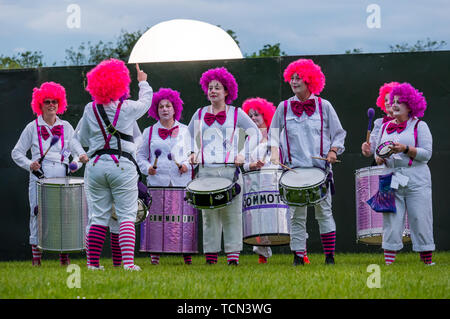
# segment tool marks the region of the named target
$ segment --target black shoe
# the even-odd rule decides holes
[[[233,265],[234,266],[238,266],[238,262],[236,260],[232,260],[229,262],[228,263],[229,266]]]
[[[214,265],[217,263],[211,260],[207,260],[206,263],[208,265]]]
[[[304,265],[304,258],[297,256],[299,255],[294,254],[294,257],[293,266]]]
[[[327,256],[326,254],[325,264],[328,265],[333,265],[335,264],[334,257],[332,254],[328,254]]]

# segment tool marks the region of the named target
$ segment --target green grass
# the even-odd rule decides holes
[[[265,266],[258,264],[258,255],[241,255],[239,267],[227,267],[224,256],[220,256],[218,265],[206,265],[202,255],[193,256],[193,265],[189,266],[184,265],[181,255],[172,256],[162,255],[159,266],[151,266],[149,258],[136,257],[136,262],[143,270],[139,272],[129,272],[113,268],[111,259],[101,259],[106,271],[87,271],[84,259],[73,259],[72,264],[80,265],[80,278],[81,288],[68,288],[67,279],[74,273],[69,273],[66,268],[59,266],[59,261],[54,259],[43,259],[41,268],[31,267],[31,261],[19,262],[0,262],[0,299],[40,299],[44,298],[87,299],[133,298],[184,299],[265,299],[269,298],[284,299],[357,299],[361,298],[366,299],[376,298],[380,299],[426,299],[431,298],[447,300],[450,296],[450,252],[436,252],[433,257],[434,266],[426,266],[420,261],[417,253],[400,253],[392,266],[384,266],[383,254],[337,254],[335,266],[325,266],[323,254],[310,254],[311,265],[292,267],[292,255],[280,254],[274,255]],[[370,264],[380,265],[381,288],[368,288],[367,279],[372,274],[366,270]]]

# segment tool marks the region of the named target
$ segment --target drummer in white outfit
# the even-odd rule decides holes
[[[378,135],[382,125],[383,124],[393,119],[392,107],[390,104],[390,93],[395,86],[400,84],[397,82],[391,82],[389,83],[385,83],[379,90],[379,95],[377,99],[376,104],[386,115],[384,117],[376,119],[373,124],[373,128],[371,132],[370,137],[369,143],[365,142],[361,145],[362,154],[366,157],[374,156],[375,152],[375,149],[377,145],[377,141]]]
[[[211,104],[197,110],[191,120],[188,126],[195,152],[191,154],[190,161],[193,165],[199,163],[198,177],[208,176],[223,177],[233,180],[235,176],[239,174],[237,184],[242,185],[242,178],[234,163],[238,152],[238,142],[239,134],[238,129],[242,129],[258,141],[262,138],[256,124],[240,109],[229,104],[237,98],[238,86],[233,76],[225,67],[211,69],[202,74],[200,83]],[[202,210],[203,224],[203,248],[208,265],[217,263],[218,254],[221,250],[221,244],[222,232],[224,239],[224,250],[227,255],[227,261],[229,265],[238,265],[240,252],[243,248],[242,233],[242,192],[240,192],[227,207]],[[225,167],[223,163],[228,163]]]
[[[154,94],[151,106],[149,110],[149,115],[158,121],[154,125],[145,129],[143,133],[143,142],[137,153],[137,159],[141,172],[147,176],[147,185],[155,187],[185,187],[192,178],[192,168],[188,161],[188,155],[191,143],[189,132],[187,126],[179,122],[183,108],[183,101],[181,100],[179,92],[168,88],[160,88],[160,90]],[[159,259],[160,255],[156,253],[151,253],[151,262],[156,265],[159,264]],[[183,254],[185,264],[191,264],[192,259],[190,254]],[[153,167],[156,158],[155,151],[160,150],[156,167]],[[169,160],[169,153],[173,160]],[[150,130],[152,134],[150,137]]]
[[[123,139],[132,135],[135,121],[149,110],[153,93],[152,89],[147,82],[147,76],[136,64],[139,87],[139,101],[125,100],[129,93],[130,78],[128,69],[121,60],[111,59],[102,62],[87,74],[88,84],[87,88],[95,102],[87,104],[77,129],[75,137],[81,144],[89,149],[82,161],[87,163],[88,192],[92,210],[88,236],[88,269],[100,269],[99,260],[111,216],[111,210],[113,202],[119,224],[119,243],[121,250],[124,269],[139,271],[140,267],[134,264],[135,230],[135,224],[138,207],[137,203],[138,195],[137,183],[139,178],[135,164],[131,160],[136,151],[136,145],[131,141]],[[104,105],[106,116],[113,126],[112,130],[107,130],[104,122],[100,115],[100,104]],[[115,128],[120,134],[111,135]],[[88,159],[94,156],[93,161]]]
[[[431,177],[430,171],[427,164],[432,155],[432,136],[427,124],[420,119],[426,109],[426,102],[422,94],[408,83],[403,83],[393,88],[390,99],[395,119],[382,125],[379,135],[379,144],[389,141],[393,141],[393,155],[386,159],[376,158],[377,164],[384,164],[388,167],[394,169],[391,186],[395,191],[395,197],[396,213],[383,213],[383,240],[382,247],[385,251],[385,258],[386,264],[391,264],[395,259],[396,253],[403,248],[402,235],[404,228],[405,216],[407,212],[410,228],[413,251],[419,252],[422,261],[428,265],[432,265],[432,253],[435,249],[433,234],[433,223]]]
[[[317,167],[324,170],[336,161],[337,156],[344,152],[344,144],[346,132],[342,127],[338,117],[330,102],[315,95],[321,92],[325,84],[325,78],[319,66],[308,59],[300,59],[291,63],[284,72],[284,81],[289,82],[295,95],[286,101],[286,115],[284,109],[285,102],[280,103],[274,115],[269,132],[269,145],[276,148],[281,145],[283,160],[288,167]],[[336,234],[336,225],[332,214],[331,193],[335,188],[331,180],[326,198],[315,206],[315,217],[319,224],[319,228],[326,264],[334,264],[334,258]],[[306,246],[306,227],[307,207],[291,207],[291,249],[294,253],[294,265],[303,265]],[[279,152],[271,151],[271,163],[279,163]],[[311,158],[313,157],[325,157],[326,161]]]
[[[44,82],[40,88],[33,89],[33,94],[31,106],[37,118],[26,126],[11,153],[12,158],[17,165],[30,172],[29,187],[30,217],[30,236],[29,241],[32,247],[32,251],[33,255],[32,264],[36,266],[40,266],[42,253],[38,248],[38,230],[36,210],[38,204],[37,193],[37,182],[38,178],[36,175],[39,171],[43,172],[45,178],[58,177],[65,177],[68,171],[69,157],[72,151],[74,159],[79,154],[85,153],[80,144],[73,144],[73,148],[69,148],[69,142],[74,134],[74,130],[70,123],[59,118],[56,114],[64,114],[67,105],[65,88],[59,84],[52,82]],[[68,254],[60,254],[60,265],[67,265],[70,263]],[[73,172],[79,169],[82,165],[75,162],[70,163],[76,168]],[[48,149],[45,159],[39,164],[39,160]],[[28,150],[31,150],[31,160],[26,155]],[[52,139],[56,140],[55,136],[60,137],[52,146]]]

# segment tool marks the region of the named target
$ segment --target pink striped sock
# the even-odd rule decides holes
[[[421,252],[419,253],[420,255],[421,260],[426,264],[431,264],[432,262],[432,251],[424,251],[426,252]]]
[[[69,254],[65,253],[60,253],[59,257],[60,259],[60,265],[62,266],[69,265],[70,263]]]
[[[295,253],[298,257],[303,258],[304,258],[305,254],[305,251],[295,251]]]
[[[41,259],[42,255],[42,251],[39,249],[38,249],[37,245],[31,245],[32,249],[32,256],[34,260]]]
[[[218,260],[218,253],[205,253],[206,261],[206,262],[214,264],[216,264]]]
[[[99,267],[99,261],[107,231],[108,227],[99,225],[91,225],[89,230],[87,243],[88,251],[88,265],[96,267]]]
[[[230,253],[227,253],[227,262],[230,263],[232,261],[237,261],[235,262],[239,263],[239,260],[240,252],[234,252]]]
[[[119,234],[111,233],[110,232],[111,252],[112,252],[113,266],[117,267],[122,265],[122,258],[121,249],[119,243]]]
[[[335,250],[336,237],[336,233],[337,232],[333,231],[332,232],[321,234],[321,239],[324,253],[326,256],[331,254],[332,255],[334,256]]]
[[[151,259],[151,263],[154,265],[158,265],[159,264],[160,256],[159,254],[152,254],[150,255]]]
[[[395,259],[397,252],[395,251],[388,250],[384,250],[384,256],[386,265],[388,265],[392,264],[395,260]]]
[[[183,254],[184,262],[186,264],[192,264],[192,256],[189,254]]]
[[[91,265],[90,264],[89,260],[89,256],[88,252],[89,254],[88,243],[88,233],[86,233],[85,236],[85,250],[87,261],[87,266]]]
[[[134,267],[134,259],[135,237],[135,226],[134,222],[130,221],[120,223],[119,234],[119,244],[121,249],[122,255],[123,265],[129,267]]]

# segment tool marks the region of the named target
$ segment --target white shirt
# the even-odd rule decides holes
[[[201,120],[199,122],[199,108],[194,114],[188,126],[189,131],[191,135],[193,144],[192,148],[198,155],[197,162],[202,163],[201,143],[203,146],[203,153],[205,166],[209,167],[222,166],[225,161],[228,153],[227,163],[234,163],[234,159],[238,152],[239,135],[241,134],[240,129],[245,131],[245,134],[252,136],[255,140],[260,141],[262,136],[257,126],[242,109],[227,105],[226,110],[226,120],[222,126],[216,120],[209,127],[204,121],[204,117],[207,112],[212,113],[212,106],[206,106],[202,108]],[[238,112],[236,125],[236,129],[232,140],[234,122],[234,118],[235,108]],[[201,138],[199,133],[201,130]]]
[[[313,156],[320,157],[321,122],[318,98],[313,93],[309,98],[315,100],[316,106],[315,112],[310,117],[304,111],[300,118],[292,112],[290,101],[300,101],[296,95],[288,99],[286,119],[289,145],[292,162],[291,167],[325,167],[325,161],[311,158]],[[339,155],[343,153],[345,149],[344,145],[346,134],[335,111],[330,102],[322,98],[323,130],[323,155],[325,158],[332,146],[338,149],[337,154]],[[289,159],[286,138],[286,129],[284,121],[284,100],[278,106],[272,120],[271,126],[269,130],[269,145],[278,147],[281,146],[284,162],[288,163]]]
[[[41,135],[42,147],[42,152],[45,153],[51,144],[52,136],[51,129],[57,125],[63,125],[64,129],[64,152],[62,148],[62,139],[52,146],[46,155],[44,161],[61,162],[61,155],[64,153],[64,159],[63,164],[69,164],[69,156],[72,152],[74,158],[85,153],[83,149],[79,143],[70,143],[71,140],[74,134],[74,130],[72,126],[69,122],[62,120],[57,116],[53,126],[46,124],[41,115],[37,118],[38,121],[38,125],[47,129],[49,136],[46,141]],[[14,162],[19,166],[28,171],[30,171],[30,166],[33,162],[38,160],[41,156],[38,134],[37,133],[36,121],[32,120],[25,128],[21,134],[19,139],[12,151],[11,156]],[[31,150],[31,160],[27,156],[28,150]],[[78,167],[81,167],[81,163],[78,163]]]
[[[132,135],[136,124],[136,120],[143,116],[147,112],[151,105],[153,91],[147,81],[141,81],[139,84],[139,101],[125,100],[122,105],[116,126],[114,127],[119,131],[128,135]],[[78,124],[75,130],[75,134],[74,139],[78,140],[83,147],[88,147],[87,155],[90,157],[98,150],[103,149],[105,142],[103,135],[93,111],[92,101],[85,106],[83,115]],[[111,123],[113,123],[114,116],[120,101],[115,101],[103,106]],[[121,139],[121,145],[122,151],[132,154],[136,154],[136,144]],[[117,149],[117,139],[113,136],[109,143],[111,149]],[[105,130],[106,130],[105,124],[101,120]],[[99,113],[100,120],[102,118]]]
[[[159,120],[153,127],[150,145],[150,155],[149,152],[149,139],[150,127],[146,128],[143,133],[142,139],[142,143],[137,152],[137,161],[140,169],[143,174],[147,175],[147,186],[159,186],[163,187],[172,186],[177,186],[184,187],[192,178],[192,173],[191,166],[188,161],[188,155],[190,152],[190,135],[187,126],[175,120],[173,127],[178,126],[178,133],[176,137],[169,136],[164,140],[159,136],[158,129],[163,127]],[[156,175],[149,175],[148,172],[149,167],[154,164],[155,158],[155,150],[160,149],[162,154],[158,157]],[[189,171],[180,175],[178,167],[173,160],[181,165],[185,164]],[[172,154],[172,160],[168,159],[168,153]]]

